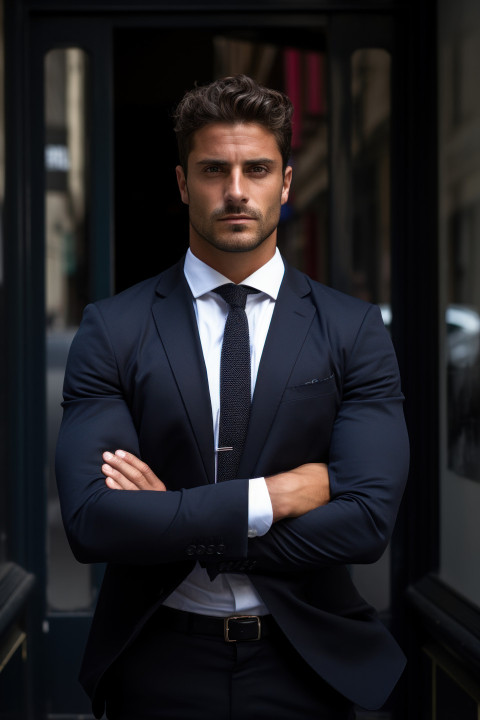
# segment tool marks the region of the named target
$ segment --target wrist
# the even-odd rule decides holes
[[[285,518],[291,514],[292,508],[290,507],[289,496],[283,487],[286,474],[283,473],[265,478],[265,482],[269,493],[272,506],[273,519],[273,523]]]

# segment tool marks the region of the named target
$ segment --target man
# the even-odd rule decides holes
[[[383,704],[403,669],[404,656],[352,584],[345,564],[374,561],[386,549],[407,475],[408,451],[397,365],[378,308],[323,287],[283,263],[275,245],[281,205],[287,202],[292,175],[289,164],[292,106],[287,97],[238,75],[186,93],[175,114],[181,164],[176,169],[181,199],[189,206],[190,248],[184,261],[159,276],[87,308],[69,357],[64,390],[64,415],[57,453],[57,473],[65,526],[74,553],[81,562],[108,562],[80,677],[99,718],[107,703],[107,716],[113,720],[167,718],[223,720],[263,718],[350,718],[354,702],[371,709]]]

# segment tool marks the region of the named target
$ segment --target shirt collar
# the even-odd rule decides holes
[[[194,298],[198,298],[220,286],[232,282],[220,273],[199,259],[188,249],[185,259],[184,273]],[[276,301],[285,270],[282,258],[277,247],[274,256],[265,264],[241,283],[254,288],[266,294]]]

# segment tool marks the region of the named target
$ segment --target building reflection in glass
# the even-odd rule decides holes
[[[480,4],[474,0],[461,0],[454,4],[444,0],[438,3],[439,173],[440,319],[443,329],[440,360],[440,430],[441,434],[440,453],[440,577],[470,601],[480,606],[480,575],[472,569],[477,567],[480,544],[480,525],[478,518],[480,503],[480,357],[479,353],[480,313],[480,150],[480,95],[478,91],[478,69],[480,65]]]

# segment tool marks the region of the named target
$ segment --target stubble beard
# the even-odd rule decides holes
[[[257,211],[249,210],[247,214],[243,208],[227,208],[213,212],[208,223],[200,227],[190,218],[190,223],[197,235],[214,248],[226,252],[239,253],[252,251],[259,247],[271,236],[278,226],[280,211],[276,218],[271,218],[270,222],[266,221],[262,214]],[[228,214],[246,214],[255,219],[257,226],[255,232],[248,225],[236,224],[231,227],[227,237],[217,232],[215,226],[219,222],[218,218]],[[245,232],[248,232],[249,236],[245,238]]]

